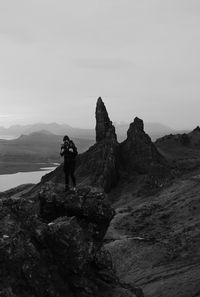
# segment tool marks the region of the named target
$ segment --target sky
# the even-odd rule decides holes
[[[101,96],[107,108],[110,117],[113,122],[131,122],[136,115],[146,122],[160,122],[176,129],[190,128],[200,124],[200,0],[64,0],[0,0],[0,125],[7,126],[14,124],[27,124],[39,122],[51,122],[66,123],[76,127],[90,128],[94,126],[95,120],[94,114],[97,98]]]

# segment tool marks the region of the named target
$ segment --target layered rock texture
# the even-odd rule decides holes
[[[81,189],[77,192],[72,192],[66,195],[51,183],[44,185],[40,192],[38,205],[38,200],[34,200],[19,198],[2,198],[0,201],[1,210],[0,217],[0,296],[5,297],[68,297],[133,296],[143,296],[142,291],[130,285],[120,283],[114,272],[110,255],[102,247],[103,239],[110,222],[114,215],[114,210],[106,203],[104,194],[97,192],[93,192],[87,188]]]

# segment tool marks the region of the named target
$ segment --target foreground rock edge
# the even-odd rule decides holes
[[[111,258],[109,253],[104,250],[102,246],[105,233],[114,215],[114,211],[105,201],[105,197],[103,193],[93,192],[88,188],[80,189],[78,192],[64,193],[60,190],[55,190],[55,185],[52,183],[47,183],[42,188],[40,194],[40,201],[20,198],[14,199],[13,198],[1,199],[0,205],[1,209],[0,239],[0,256],[1,272],[0,295],[2,297],[44,296],[51,297],[78,296],[82,297],[103,296],[143,296],[142,290],[130,284],[120,283],[114,272]]]

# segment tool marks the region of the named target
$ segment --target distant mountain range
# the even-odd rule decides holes
[[[5,135],[9,135],[14,137],[18,137],[23,134],[27,135],[34,132],[43,131],[49,132],[58,135],[64,135],[66,134],[73,138],[78,138],[90,140],[95,140],[95,129],[89,129],[75,128],[70,126],[66,124],[50,123],[46,124],[47,123],[37,123],[30,125],[14,125],[8,128],[0,126],[0,137],[3,137]],[[145,130],[151,137],[153,141],[165,135],[170,134],[183,133],[189,131],[178,131],[160,123],[145,123]],[[115,123],[116,130],[119,142],[125,139],[129,124],[126,123],[120,124]]]
[[[19,155],[24,156],[27,154],[36,154],[41,156],[43,155],[49,157],[49,155],[58,155],[58,151],[60,150],[60,145],[62,142],[63,136],[54,134],[45,130],[41,130],[43,131],[34,132],[28,135],[22,135],[16,139],[10,140],[6,140],[0,139],[0,155],[5,156],[13,153],[16,155],[21,154]],[[93,144],[93,141],[91,140],[75,138],[73,136],[72,140],[73,139],[80,153],[84,151]]]
[[[23,134],[26,135],[36,132],[40,131],[44,131],[49,132],[56,135],[62,135],[69,134],[69,137],[88,139],[94,139],[94,132],[92,129],[88,129],[74,128],[69,125],[65,124],[49,123],[48,124],[44,123],[35,123],[37,124],[27,125],[14,125],[8,128],[2,127],[1,125],[0,130],[0,134],[1,136],[5,135],[9,135],[18,137]]]

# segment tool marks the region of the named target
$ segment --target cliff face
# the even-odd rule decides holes
[[[81,189],[77,192],[68,193],[68,197],[52,183],[47,183],[42,187],[39,197],[40,199],[39,208],[37,200],[33,200],[20,198],[16,199],[12,198],[1,199],[0,228],[0,259],[1,271],[0,296],[5,297],[63,297],[67,296],[71,297],[132,296],[142,296],[141,290],[133,287],[121,284],[115,274],[112,265],[110,254],[102,248],[103,238],[110,222],[114,215],[114,211],[105,201],[104,193],[96,192],[92,192],[87,188]]]

